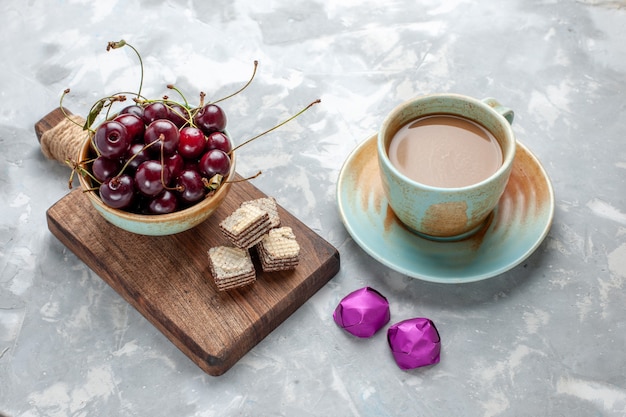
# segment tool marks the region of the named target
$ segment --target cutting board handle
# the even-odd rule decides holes
[[[59,107],[50,112],[35,124],[35,131],[43,154],[48,158],[59,162],[65,164],[67,160],[78,161],[80,150],[86,139],[88,134],[82,128],[86,120],[80,116],[75,115],[65,108],[63,110]]]

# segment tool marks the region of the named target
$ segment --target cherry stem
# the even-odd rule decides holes
[[[229,153],[230,156],[234,151],[266,134],[282,126],[301,115],[310,108],[316,104],[320,103],[322,100],[318,99],[309,104],[304,108],[294,115],[284,121],[273,127],[247,140],[233,148]]]
[[[262,174],[262,171],[258,171],[256,174],[249,177],[235,180],[235,179],[228,181],[223,181],[224,177],[220,174],[216,174],[210,179],[204,178],[203,176],[202,181],[205,187],[212,192],[218,190],[221,185],[227,183],[231,184],[241,182],[245,182],[256,178]]]
[[[78,163],[69,158],[64,161],[72,170],[69,180],[68,187],[72,190],[72,184],[75,172],[79,172],[82,176],[87,176],[92,179],[95,183],[101,184],[89,170],[83,166],[84,163],[88,163],[90,161],[82,161]]]
[[[59,105],[59,107],[61,110],[66,119],[73,123],[82,129],[84,129],[84,126],[80,124],[70,117],[70,116],[66,111],[63,105],[63,101],[66,95],[70,93],[70,88],[66,88],[63,92],[60,98]]]
[[[118,102],[122,102],[126,100],[126,96],[121,93],[116,93],[118,94],[106,97],[100,99],[93,104],[88,114],[83,130],[87,130],[92,133],[95,133],[91,128],[97,118],[101,112],[106,106],[107,110],[105,117],[108,120],[113,103]]]
[[[191,126],[196,126],[193,122],[193,115],[190,109],[185,105],[181,106],[184,110],[185,114],[181,114],[178,110],[173,108],[171,104],[181,104],[170,101],[164,101],[163,104],[167,106],[173,113],[180,116],[186,120],[189,124]]]
[[[163,133],[161,133],[158,139],[161,143],[160,154],[161,169],[160,176],[161,183],[165,189],[166,187],[167,189],[167,185],[165,182],[165,173],[164,173],[167,168],[165,165],[164,144],[165,137]]]
[[[225,181],[225,183],[231,183],[245,182],[254,179],[258,177],[262,174],[262,171],[258,171],[257,173],[253,175],[246,178],[236,179],[231,180],[229,181]]]
[[[181,97],[184,101],[184,107],[187,108],[189,107],[188,101],[187,100],[183,93],[175,86],[171,84],[168,84],[166,88],[171,89],[177,92]]]
[[[197,107],[191,110],[190,114],[191,116],[191,120],[193,120],[194,119],[196,114],[201,110],[204,105],[204,102],[206,95],[202,90],[200,93],[200,98],[199,103]]]
[[[116,176],[117,177],[121,176],[132,161],[138,156],[139,152],[134,154],[130,157],[128,159],[122,167]],[[147,149],[156,143],[157,143],[157,140],[154,141],[144,145],[141,151],[143,151]]]
[[[71,161],[68,159],[66,159],[65,162],[70,168],[72,168],[70,176],[68,180],[68,189],[72,189],[73,187],[73,181],[76,168],[76,167],[72,165]]]
[[[104,105],[104,107],[107,107],[107,111],[105,117],[105,119],[109,119],[110,112],[112,107],[113,102],[123,102],[127,99],[126,98],[125,96],[120,94],[121,95],[115,95],[108,98],[107,97],[107,101]]]
[[[160,176],[161,184],[163,185],[164,189],[172,191],[178,189],[175,187],[168,187],[165,181],[165,170],[168,169],[165,164],[165,157],[164,144],[165,136],[162,132],[158,139],[150,143],[150,145],[159,141],[161,142],[160,155],[161,169]]]
[[[212,104],[216,104],[220,102],[230,98],[240,93],[248,87],[252,82],[255,76],[257,69],[258,65],[258,61],[256,60],[255,59],[254,64],[253,72],[247,83],[241,88],[235,92],[227,96],[213,102],[212,103]]]
[[[138,58],[141,72],[139,88],[137,93],[137,97],[140,97],[143,84],[144,74],[144,68],[142,59],[140,54],[136,48],[122,39],[117,42],[108,42],[106,50],[108,51],[111,49],[117,49],[126,46],[130,47],[134,51]]]

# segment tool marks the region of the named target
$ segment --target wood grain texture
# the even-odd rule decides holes
[[[221,375],[288,317],[338,272],[340,265],[339,254],[336,249],[279,205],[278,209],[283,226],[291,226],[301,247],[300,263],[295,270],[266,273],[262,272],[255,250],[251,250],[257,271],[257,280],[254,284],[225,292],[218,291],[212,279],[208,264],[208,249],[214,246],[231,244],[219,229],[219,223],[244,201],[266,196],[249,182],[233,183],[227,199],[208,220],[191,230],[175,235],[154,237],[134,234],[115,227],[100,216],[80,190],[73,190],[47,210],[48,226],[51,232],[204,371],[213,376]],[[45,124],[38,124],[43,131],[55,123]]]
[[[41,136],[47,131],[54,127],[66,118],[66,116],[60,108],[56,108],[49,113],[41,119],[34,125],[35,131],[38,141],[41,141]],[[65,113],[69,116],[73,114],[72,112],[65,108]]]

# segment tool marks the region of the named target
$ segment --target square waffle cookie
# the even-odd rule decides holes
[[[218,246],[209,249],[208,254],[210,270],[218,290],[223,291],[253,283],[256,279],[256,272],[248,250],[235,247]]]
[[[293,269],[298,265],[299,259],[300,247],[296,240],[296,237],[290,227],[280,227],[269,231],[257,245],[257,250],[263,270],[267,272]]]
[[[279,216],[278,211],[276,200],[272,197],[266,197],[253,200],[249,200],[242,203],[242,206],[252,205],[263,210],[267,212],[269,217],[271,229],[279,227],[281,225],[281,221]]]
[[[242,205],[218,225],[226,237],[237,247],[247,249],[257,244],[270,229],[270,221],[269,214],[264,210],[252,204]]]

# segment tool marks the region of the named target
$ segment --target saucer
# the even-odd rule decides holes
[[[482,280],[499,275],[518,265],[534,252],[548,234],[554,216],[554,194],[550,180],[537,158],[524,146],[518,142],[513,166],[509,182],[497,206],[483,228],[478,233],[461,241],[439,242],[420,237],[407,229],[397,218],[389,206],[382,187],[377,158],[377,135],[373,135],[354,149],[342,166],[337,185],[337,197],[340,214],[345,227],[354,240],[362,249],[379,262],[402,274],[422,280],[441,283],[464,283]]]

